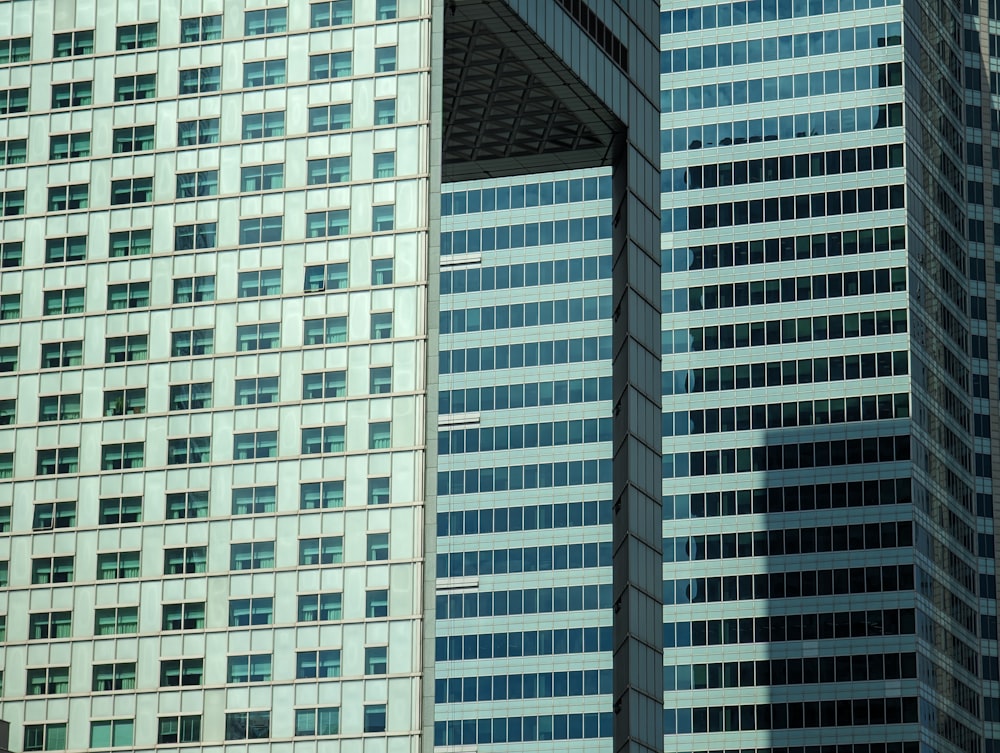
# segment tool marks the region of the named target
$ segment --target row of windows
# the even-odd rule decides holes
[[[903,145],[888,145],[790,155],[768,158],[685,166],[664,170],[661,174],[661,191],[666,192],[733,186],[784,180],[866,172],[903,166]]]
[[[437,537],[443,537],[469,534],[513,532],[611,524],[612,520],[612,504],[610,500],[592,501],[490,508],[441,512],[437,513]]]
[[[660,74],[674,73],[813,56],[884,48],[901,44],[902,24],[896,22],[769,37],[704,46],[662,50],[660,54]]]
[[[444,721],[436,721],[434,727],[434,746],[453,746],[498,743],[512,743],[559,740],[610,738],[612,734],[613,716],[612,712],[603,712],[496,718],[486,718]]]
[[[611,319],[612,300],[610,295],[591,297],[520,303],[441,311],[439,315],[440,334],[444,335],[558,324]]]
[[[608,441],[612,440],[612,420],[608,418],[535,423],[521,425],[499,426],[438,432],[439,454],[442,455],[516,449],[559,446]]]
[[[476,228],[441,233],[441,255],[447,255],[499,250],[518,249],[566,243],[577,243],[612,238],[611,216],[601,216]]]
[[[881,105],[871,105],[823,111],[681,127],[660,131],[660,148],[663,153],[781,140],[867,131],[903,125],[903,110],[901,102]]]
[[[908,375],[908,351],[887,351],[852,355],[765,362],[662,372],[661,383],[663,395],[679,395],[773,386],[821,383]]]
[[[479,388],[475,387],[463,389],[443,390],[439,392],[439,416],[455,413],[513,409],[528,407],[574,404],[610,400],[612,386],[610,377],[591,377],[587,378],[490,386]]]
[[[663,580],[663,602],[665,606],[701,603],[714,603],[730,601],[758,600],[904,591],[914,590],[914,568],[911,564],[782,572],[766,574]]]
[[[453,270],[443,269],[439,275],[441,295],[509,289],[605,279],[611,279],[611,256],[599,256],[521,263],[491,267],[479,267]]]
[[[731,449],[671,453],[663,453],[663,478],[679,478],[691,476],[705,476],[760,471],[775,471],[789,469],[834,467],[866,463],[909,461],[911,456],[909,436],[883,436],[842,440],[794,443]]]
[[[612,694],[611,670],[574,670],[570,671],[485,676],[457,677],[435,680],[435,703],[466,703],[480,701],[493,701],[601,695]]]
[[[675,520],[740,515],[756,515],[896,504],[908,504],[912,502],[911,484],[908,478],[884,478],[875,480],[784,486],[672,495],[662,497],[663,520]]]
[[[767,222],[835,216],[903,208],[905,189],[903,185],[885,186],[760,199],[693,206],[664,213],[662,219],[663,232],[737,226]]]
[[[813,554],[840,551],[865,551],[883,548],[908,547],[913,545],[913,524],[907,521],[810,527],[782,528],[734,533],[663,537],[664,562],[682,562],[755,557],[773,557],[785,555]]]
[[[581,485],[585,484],[608,483],[612,482],[612,464],[610,459],[592,460],[505,466],[464,470],[442,471],[438,473],[438,495],[468,494]]]
[[[447,191],[441,194],[441,216],[471,214],[501,210],[518,209],[612,198],[612,181],[610,176],[602,176],[530,183],[519,185]]]
[[[436,596],[436,617],[440,620],[527,614],[538,614],[611,608],[612,603],[611,584],[598,585],[551,587],[533,589],[442,595]]]
[[[681,436],[758,429],[822,425],[909,417],[909,393],[898,393],[894,395],[868,395],[861,397],[840,398],[781,403],[762,404],[688,411],[666,412],[662,414],[662,436]]]
[[[540,572],[583,568],[606,567],[612,564],[611,542],[545,546],[443,553],[437,555],[437,577],[455,577]]]
[[[907,309],[894,309],[856,313],[825,315],[779,320],[772,320],[666,330],[662,332],[662,354],[667,354],[722,350],[754,346],[846,339],[907,332]]]
[[[738,2],[699,6],[687,9],[660,12],[660,34],[667,34],[744,25],[843,12],[900,5],[898,0],[742,0]]]
[[[607,360],[611,358],[612,337],[601,336],[542,342],[520,343],[449,350],[439,352],[439,371],[441,375],[494,370]]]
[[[441,636],[435,637],[435,660],[439,662],[514,657],[526,657],[606,652],[612,649],[612,633],[610,627],[576,627],[535,631],[491,633]]]

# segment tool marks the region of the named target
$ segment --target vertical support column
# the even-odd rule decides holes
[[[658,171],[632,142],[625,132],[616,143],[613,180],[614,213],[613,218],[613,388],[614,392],[613,637],[614,751],[663,751],[662,563],[662,511],[660,307],[659,213],[646,202],[658,196]]]

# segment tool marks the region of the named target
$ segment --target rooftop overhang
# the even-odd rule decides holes
[[[444,15],[443,118],[443,181],[456,181],[611,165],[615,135],[622,131],[622,124],[561,59],[552,51],[505,0],[446,0]],[[559,0],[536,0],[548,4],[570,24],[577,23],[560,8]]]

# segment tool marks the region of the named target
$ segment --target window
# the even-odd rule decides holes
[[[82,365],[82,341],[65,341],[67,342],[42,343],[41,368],[46,369]]]
[[[282,238],[282,216],[273,216],[240,220],[240,245],[280,242]]]
[[[154,146],[155,127],[151,125],[145,126],[131,126],[113,130],[113,150],[115,154],[152,150]]]
[[[343,538],[339,536],[330,536],[320,538],[300,539],[299,544],[299,565],[332,564],[338,564],[343,562]]]
[[[307,164],[307,181],[309,185],[318,185],[350,181],[350,156],[341,156],[310,160]]]
[[[182,465],[204,463],[208,463],[210,459],[210,443],[211,439],[208,435],[201,437],[187,437],[168,440],[167,453],[167,465]]]
[[[27,112],[29,101],[29,90],[26,88],[14,89],[0,90],[0,115],[22,113]]]
[[[133,415],[146,413],[146,388],[133,388],[119,390],[109,390],[104,393],[104,408],[103,415],[108,416]]]
[[[43,316],[74,314],[83,313],[84,309],[84,288],[79,288],[61,290],[47,291],[43,292]]]
[[[207,222],[198,224],[178,226],[175,229],[175,250],[184,250],[208,248],[213,248],[216,244],[216,236],[217,222]]]
[[[186,743],[199,742],[201,738],[201,716],[182,716],[160,717],[158,721],[158,729],[157,742],[161,744],[170,743]]]
[[[296,653],[296,679],[323,678],[333,678],[341,676],[341,650],[321,650],[319,651],[302,651]]]
[[[256,350],[265,350],[280,347],[280,324],[276,322],[257,324],[243,325],[237,326],[237,350],[242,352]]]
[[[185,357],[212,354],[214,349],[214,331],[210,329],[198,329],[171,333],[171,357]]]
[[[258,165],[241,168],[241,192],[253,192],[280,189],[284,186],[283,177],[283,164]]]
[[[225,740],[258,739],[264,739],[270,737],[270,711],[248,711],[244,712],[226,712],[226,727]]]
[[[396,71],[397,67],[397,50],[396,46],[388,46],[375,49],[375,71],[379,73],[392,72]]]
[[[179,95],[216,92],[220,91],[221,69],[216,66],[195,69],[188,69],[179,71]]]
[[[378,589],[374,590],[370,590],[366,592],[366,617],[372,618],[388,616],[388,591],[383,589]]]
[[[229,604],[229,626],[233,627],[238,626],[265,625],[273,624],[273,597],[256,597],[243,599],[230,599]]]
[[[106,363],[115,363],[147,360],[148,354],[148,337],[144,334],[136,334],[116,337],[107,337],[106,342]]]
[[[44,502],[36,503],[34,507],[32,529],[38,531],[70,528],[76,526],[76,501],[64,501],[62,502]]]
[[[116,51],[151,48],[157,46],[157,23],[131,24],[117,27]]]
[[[170,397],[169,410],[173,411],[182,410],[196,410],[212,407],[212,383],[193,383],[189,384],[174,385],[170,386]]]
[[[98,555],[97,563],[97,580],[111,580],[137,578],[140,576],[140,551],[131,552],[112,552]]]
[[[243,515],[269,513],[275,512],[276,506],[276,487],[272,486],[250,487],[232,489],[232,515]]]
[[[24,191],[13,190],[13,191],[0,192],[0,206],[2,204],[3,216],[18,216],[24,214]]]
[[[76,261],[86,259],[86,236],[71,236],[73,237],[52,238],[46,239],[46,263],[52,263]]]
[[[335,398],[346,397],[346,371],[340,370],[336,371],[303,374],[303,399]]]
[[[0,64],[7,64],[19,62],[25,62],[30,60],[31,50],[30,37],[22,37],[18,38],[0,40]]]
[[[62,134],[50,136],[50,160],[59,160],[91,156],[91,133],[84,133]]]
[[[80,394],[67,394],[63,395],[44,396],[39,398],[39,413],[38,418],[39,422],[70,420],[78,420],[80,416]]]
[[[17,371],[18,355],[18,351],[16,346],[14,347],[6,347],[0,348],[0,373]]]
[[[348,271],[348,266],[346,262],[309,266],[305,270],[304,290],[308,292],[338,290],[347,288],[349,284]]]
[[[267,682],[271,680],[272,658],[269,654],[230,656],[228,660],[227,683]]]
[[[377,646],[375,647],[367,647],[365,650],[365,674],[372,675],[378,675],[387,674],[387,658],[388,646]]]
[[[203,658],[183,658],[184,659],[161,660],[160,665],[160,687],[188,686],[195,686],[203,684]]]
[[[20,318],[20,309],[21,297],[19,293],[0,295],[0,320],[11,320]]]
[[[149,306],[149,282],[132,282],[112,285],[107,286],[107,309],[116,310],[136,308],[144,308]]]
[[[121,231],[111,233],[109,239],[109,257],[118,258],[130,256],[147,255],[151,253],[151,231],[147,228],[137,230]]]
[[[326,105],[309,108],[309,133],[347,129],[351,127],[351,106],[348,102],[342,104]]]
[[[397,18],[397,0],[376,0],[376,20],[391,20]]]
[[[222,15],[213,15],[185,19],[181,19],[181,42],[185,43],[211,41],[221,39],[222,31]]]
[[[194,277],[176,278],[173,282],[173,295],[172,299],[174,304],[213,301],[215,297],[215,279],[214,274]]]
[[[279,377],[260,377],[236,380],[235,389],[235,405],[241,405],[269,404],[278,400]]]
[[[220,133],[220,118],[208,118],[199,120],[182,121],[178,123],[178,146],[187,146],[219,143]]]
[[[244,12],[244,36],[252,36],[266,34],[285,32],[287,28],[287,9],[283,7]]]
[[[299,595],[297,614],[299,622],[328,621],[342,620],[342,593],[326,593],[320,594]]]
[[[111,186],[111,205],[119,205],[141,203],[147,203],[153,201],[153,177],[139,177],[112,181]]]
[[[382,285],[388,285],[393,283],[393,258],[382,258],[380,259],[373,259],[371,265],[371,283],[373,286]]]
[[[23,244],[19,241],[12,242],[0,243],[0,268],[14,268],[21,266],[23,255]]]
[[[23,749],[26,753],[30,751],[43,751],[63,750],[67,749],[66,728],[66,723],[47,723],[43,724],[24,724]]]
[[[69,673],[69,667],[44,667],[26,669],[26,695],[30,696],[62,694],[68,693]]]
[[[392,337],[392,312],[381,312],[379,313],[372,313],[371,318],[371,339],[387,339]]]
[[[390,477],[375,477],[368,479],[368,505],[390,504]]]
[[[235,434],[234,439],[234,460],[244,460],[256,458],[271,458],[277,456],[277,431],[262,431],[253,433]]]
[[[374,104],[374,121],[375,125],[388,125],[396,123],[396,99],[383,99],[381,100],[376,100]]]
[[[0,142],[0,165],[13,165],[24,164],[26,161],[26,147],[27,143],[25,139],[14,139]]]
[[[339,708],[334,707],[311,709],[295,709],[295,736],[323,736],[339,734]]]
[[[274,541],[261,541],[231,544],[231,570],[269,569],[274,567]]]
[[[340,452],[344,452],[345,426],[328,426],[308,428],[303,428],[301,434],[301,454],[314,454]]]
[[[272,138],[284,136],[285,130],[285,112],[269,112],[255,113],[243,115],[242,122],[242,136],[244,140],[252,140],[266,138]]]
[[[344,482],[340,480],[331,480],[329,481],[305,483],[300,486],[300,509],[306,510],[311,509],[330,509],[344,507]]]
[[[122,607],[99,608],[95,610],[95,620],[94,635],[99,636],[133,634],[138,632],[138,608],[133,606],[120,606]]]
[[[310,28],[320,28],[353,23],[353,0],[327,0],[312,3],[310,7],[311,14],[310,23]]]
[[[218,191],[218,170],[207,170],[193,173],[184,173],[176,175],[176,198],[186,198],[217,195]]]
[[[371,533],[367,535],[367,561],[385,561],[389,559],[389,533]]]
[[[166,516],[168,520],[201,518],[207,517],[209,505],[209,491],[189,491],[170,493],[166,494]]]
[[[53,612],[35,613],[29,615],[29,640],[35,640],[69,638],[71,634],[71,612]]]
[[[8,399],[6,400],[0,400],[0,426],[7,426],[13,424],[15,421],[16,405],[16,399]],[[0,508],[0,514],[2,514],[2,508]]]
[[[243,82],[244,88],[256,88],[266,86],[284,84],[286,80],[286,61],[282,58],[262,61],[245,62],[243,66]]]
[[[306,215],[307,221],[306,235],[308,238],[344,235],[350,233],[350,209],[341,209],[322,212],[309,213]]]
[[[165,549],[164,554],[164,574],[169,575],[205,573],[207,569],[207,548],[203,546],[190,546],[188,547]]]
[[[99,501],[99,524],[104,525],[115,525],[142,522],[142,498],[137,496],[104,498]]]
[[[199,630],[204,628],[205,606],[204,602],[189,602],[187,603],[164,604],[162,615],[162,627],[163,631]]]
[[[54,34],[53,42],[53,58],[59,58],[94,54],[93,29]]]
[[[64,211],[85,208],[89,206],[89,189],[87,184],[72,185],[51,187],[48,190],[48,211]]]
[[[276,269],[256,270],[238,273],[238,294],[239,298],[279,295],[281,291],[281,268]]]
[[[101,470],[115,470],[141,468],[144,464],[144,442],[128,442],[126,443],[113,443],[102,446],[102,456]]]
[[[386,704],[366,704],[364,707],[364,733],[381,733],[386,731]]]
[[[373,155],[373,177],[377,179],[394,177],[396,173],[395,162],[395,152],[378,152]]]
[[[31,582],[36,585],[62,583],[68,583],[73,581],[74,567],[74,559],[72,555],[66,556],[37,558],[32,560]]]
[[[372,227],[373,232],[388,231],[394,229],[394,205],[382,205],[372,207],[373,224]]]
[[[78,472],[79,448],[73,447],[64,447],[37,451],[36,475],[58,475]]]
[[[56,109],[92,105],[92,81],[79,81],[52,85],[51,108]]]
[[[95,691],[131,690],[135,688],[136,664],[131,662],[127,663],[94,665],[92,674],[93,680],[91,688]]]
[[[311,55],[309,59],[309,80],[319,80],[344,77],[352,75],[352,51],[344,51]]]
[[[156,97],[156,74],[141,74],[119,77],[115,79],[115,101],[119,102],[148,99]]]
[[[309,345],[342,343],[347,342],[347,316],[329,317],[323,319],[307,319],[304,324],[304,344]]]
[[[133,746],[134,720],[130,719],[121,719],[119,720],[91,721],[90,749],[98,749],[120,747],[129,747]]]

